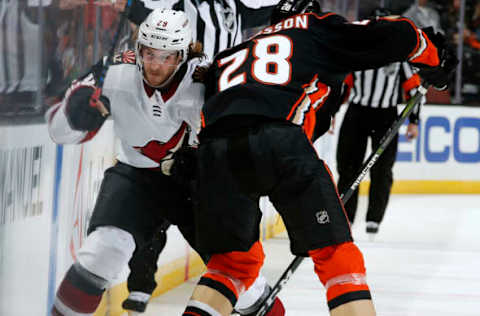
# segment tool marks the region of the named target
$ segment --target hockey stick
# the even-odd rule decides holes
[[[121,32],[128,18],[129,13],[132,6],[133,0],[127,0],[127,2],[121,16],[119,23],[118,23],[116,32],[114,35],[109,53],[108,53],[106,62],[101,69],[97,85],[95,92],[91,97],[89,102],[90,106],[97,108],[99,110],[103,117],[107,117],[110,114],[108,110],[99,100],[100,94],[101,96],[103,86],[107,71],[109,67],[113,62],[113,58],[116,46],[119,40]]]
[[[378,147],[368,158],[362,167],[360,172],[357,177],[352,183],[346,192],[341,195],[341,199],[343,203],[346,203],[359,185],[361,181],[375,163],[397,133],[401,126],[408,116],[419,103],[421,99],[427,92],[427,88],[421,85],[420,85],[416,93],[407,103],[400,115],[382,138]],[[272,289],[269,295],[264,300],[259,311],[254,316],[264,316],[267,311],[269,310],[278,294],[289,280],[292,275],[304,259],[304,257],[296,256],[286,269]]]
[[[386,148],[390,143],[393,138],[398,132],[403,123],[413,110],[417,104],[419,104],[422,97],[426,95],[428,89],[421,85],[417,88],[417,92],[408,102],[398,118],[392,125],[383,137],[380,142],[380,144],[376,150],[372,153],[362,167],[361,171],[354,182],[350,186],[348,190],[341,195],[342,202],[345,204],[350,198],[366,174],[375,163]]]

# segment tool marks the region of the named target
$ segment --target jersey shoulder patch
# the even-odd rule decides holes
[[[125,51],[114,55],[113,60],[113,65],[124,64],[136,64],[136,56],[135,51],[131,50],[127,50]]]

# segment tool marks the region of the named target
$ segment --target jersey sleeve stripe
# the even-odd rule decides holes
[[[412,63],[418,63],[434,67],[438,66],[440,62],[438,55],[438,51],[437,49],[430,40],[424,33],[422,30],[418,29],[419,37],[421,40],[421,45],[417,50],[412,53],[411,58],[410,55],[408,61]]]
[[[309,139],[312,138],[316,123],[316,111],[323,106],[331,91],[330,87],[318,80],[318,75],[315,75],[311,82],[303,86],[304,91],[291,110],[286,119],[297,125],[303,126],[305,132]]]
[[[406,22],[415,30],[417,39],[417,43],[415,47],[412,51],[408,56],[408,61],[414,63],[419,63],[434,67],[439,65],[439,61],[437,49],[431,42],[422,30],[418,29],[414,23],[410,19],[406,18],[395,18],[383,17],[378,20],[385,20],[393,22]]]

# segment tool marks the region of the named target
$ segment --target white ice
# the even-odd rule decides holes
[[[353,231],[354,236],[365,257],[368,281],[374,298],[378,316],[480,316],[480,195],[392,195],[386,215],[375,240],[371,241],[365,231],[366,197],[360,197],[359,209]],[[299,316],[328,315],[325,299],[325,291],[313,271],[313,267],[310,259],[306,259],[279,295],[286,308],[288,316]],[[196,280],[192,280],[152,300],[144,316],[181,315],[194,286]],[[263,271],[268,280],[273,284],[293,258],[289,252],[288,238],[284,235],[263,242],[267,258]]]

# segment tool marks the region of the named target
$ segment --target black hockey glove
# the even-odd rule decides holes
[[[210,73],[209,71],[210,67],[206,66],[197,66],[192,76],[194,82],[197,82],[204,83],[208,80],[208,76]]]
[[[190,183],[195,179],[197,168],[197,149],[190,147],[182,147],[172,155],[174,160],[171,168],[170,173],[174,181],[182,186],[189,187]]]
[[[447,89],[449,83],[459,61],[456,55],[456,52],[453,47],[447,44],[445,36],[440,33],[435,33],[432,27],[427,27],[429,28],[422,29],[431,41],[437,48],[440,61],[439,67],[429,67],[413,64],[420,69],[418,73],[420,77],[433,86],[437,90],[441,91]]]
[[[67,104],[66,107],[66,113],[70,125],[74,130],[83,131],[94,131],[101,127],[106,119],[106,116],[102,115],[98,108],[90,106],[90,100],[92,96],[96,91],[94,86],[81,85],[73,90],[70,95],[66,99]],[[110,112],[110,104],[109,99],[105,96],[101,95],[99,99]]]

